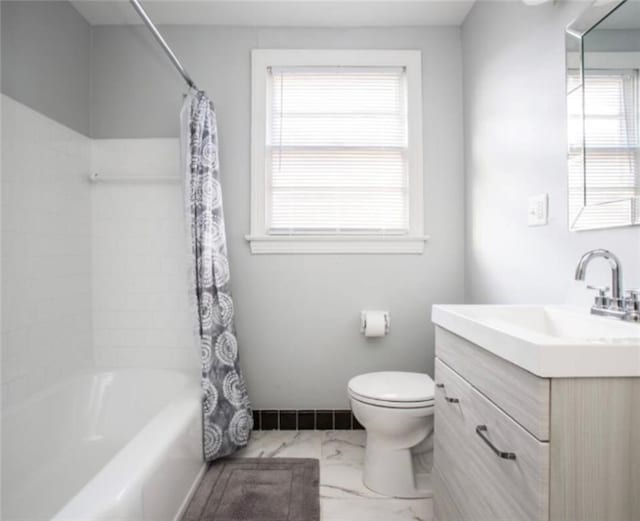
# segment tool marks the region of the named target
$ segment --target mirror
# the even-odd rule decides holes
[[[639,138],[640,116],[639,104],[640,92],[640,0],[616,0],[609,2],[597,1],[566,29],[568,134],[569,138],[568,163],[569,228],[573,231],[636,225],[640,225],[640,155]]]

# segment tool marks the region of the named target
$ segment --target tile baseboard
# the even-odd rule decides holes
[[[333,409],[301,410],[283,409],[285,410],[269,409],[263,409],[261,410],[253,410],[253,414],[254,430],[262,431],[271,430],[363,430],[362,426],[348,409],[335,410]]]

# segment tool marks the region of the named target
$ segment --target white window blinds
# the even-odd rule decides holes
[[[638,70],[603,70],[591,69],[584,72],[584,170],[578,154],[570,158],[569,186],[570,192],[570,204],[578,208],[583,205],[594,206],[602,205],[602,210],[592,209],[590,213],[594,225],[602,225],[605,218],[608,225],[628,224],[635,221],[636,205],[631,199],[640,195],[640,176],[638,102]],[[571,143],[575,143],[581,134],[576,125],[581,125],[582,107],[569,105]],[[577,97],[574,104],[580,101]]]
[[[271,67],[268,71],[268,110],[266,140],[267,199],[266,206],[267,230],[272,234],[349,234],[407,233],[409,228],[408,167],[408,138],[406,73],[403,67],[318,67]]]

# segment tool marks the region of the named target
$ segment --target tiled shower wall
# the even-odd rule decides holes
[[[87,177],[90,159],[90,140],[82,135],[3,95],[2,100],[2,364],[2,403],[3,409],[27,398],[38,391],[75,372],[92,365],[91,300],[91,238],[90,186]]]
[[[162,177],[179,178],[179,141],[175,139],[104,139],[92,141],[92,171],[107,179],[118,176],[116,182],[97,182],[91,187],[92,205],[92,263],[94,344],[96,365],[106,367],[142,367],[192,369],[197,367],[196,349],[191,342],[191,326],[187,303],[185,254],[187,250],[184,227],[181,183],[157,180],[146,182],[135,181],[140,177]]]
[[[2,408],[13,405],[77,371],[93,367],[145,367],[192,370],[197,367],[197,355],[191,341],[186,289],[185,243],[180,182],[90,182],[87,175],[93,171],[107,177],[179,177],[179,144],[177,139],[91,140],[4,95],[2,99],[2,319]]]

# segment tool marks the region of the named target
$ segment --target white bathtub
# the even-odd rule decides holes
[[[171,521],[178,518],[203,473],[200,393],[197,377],[174,371],[135,369],[124,369],[115,371],[83,374],[41,393],[18,408],[6,411],[2,420],[2,521]]]

